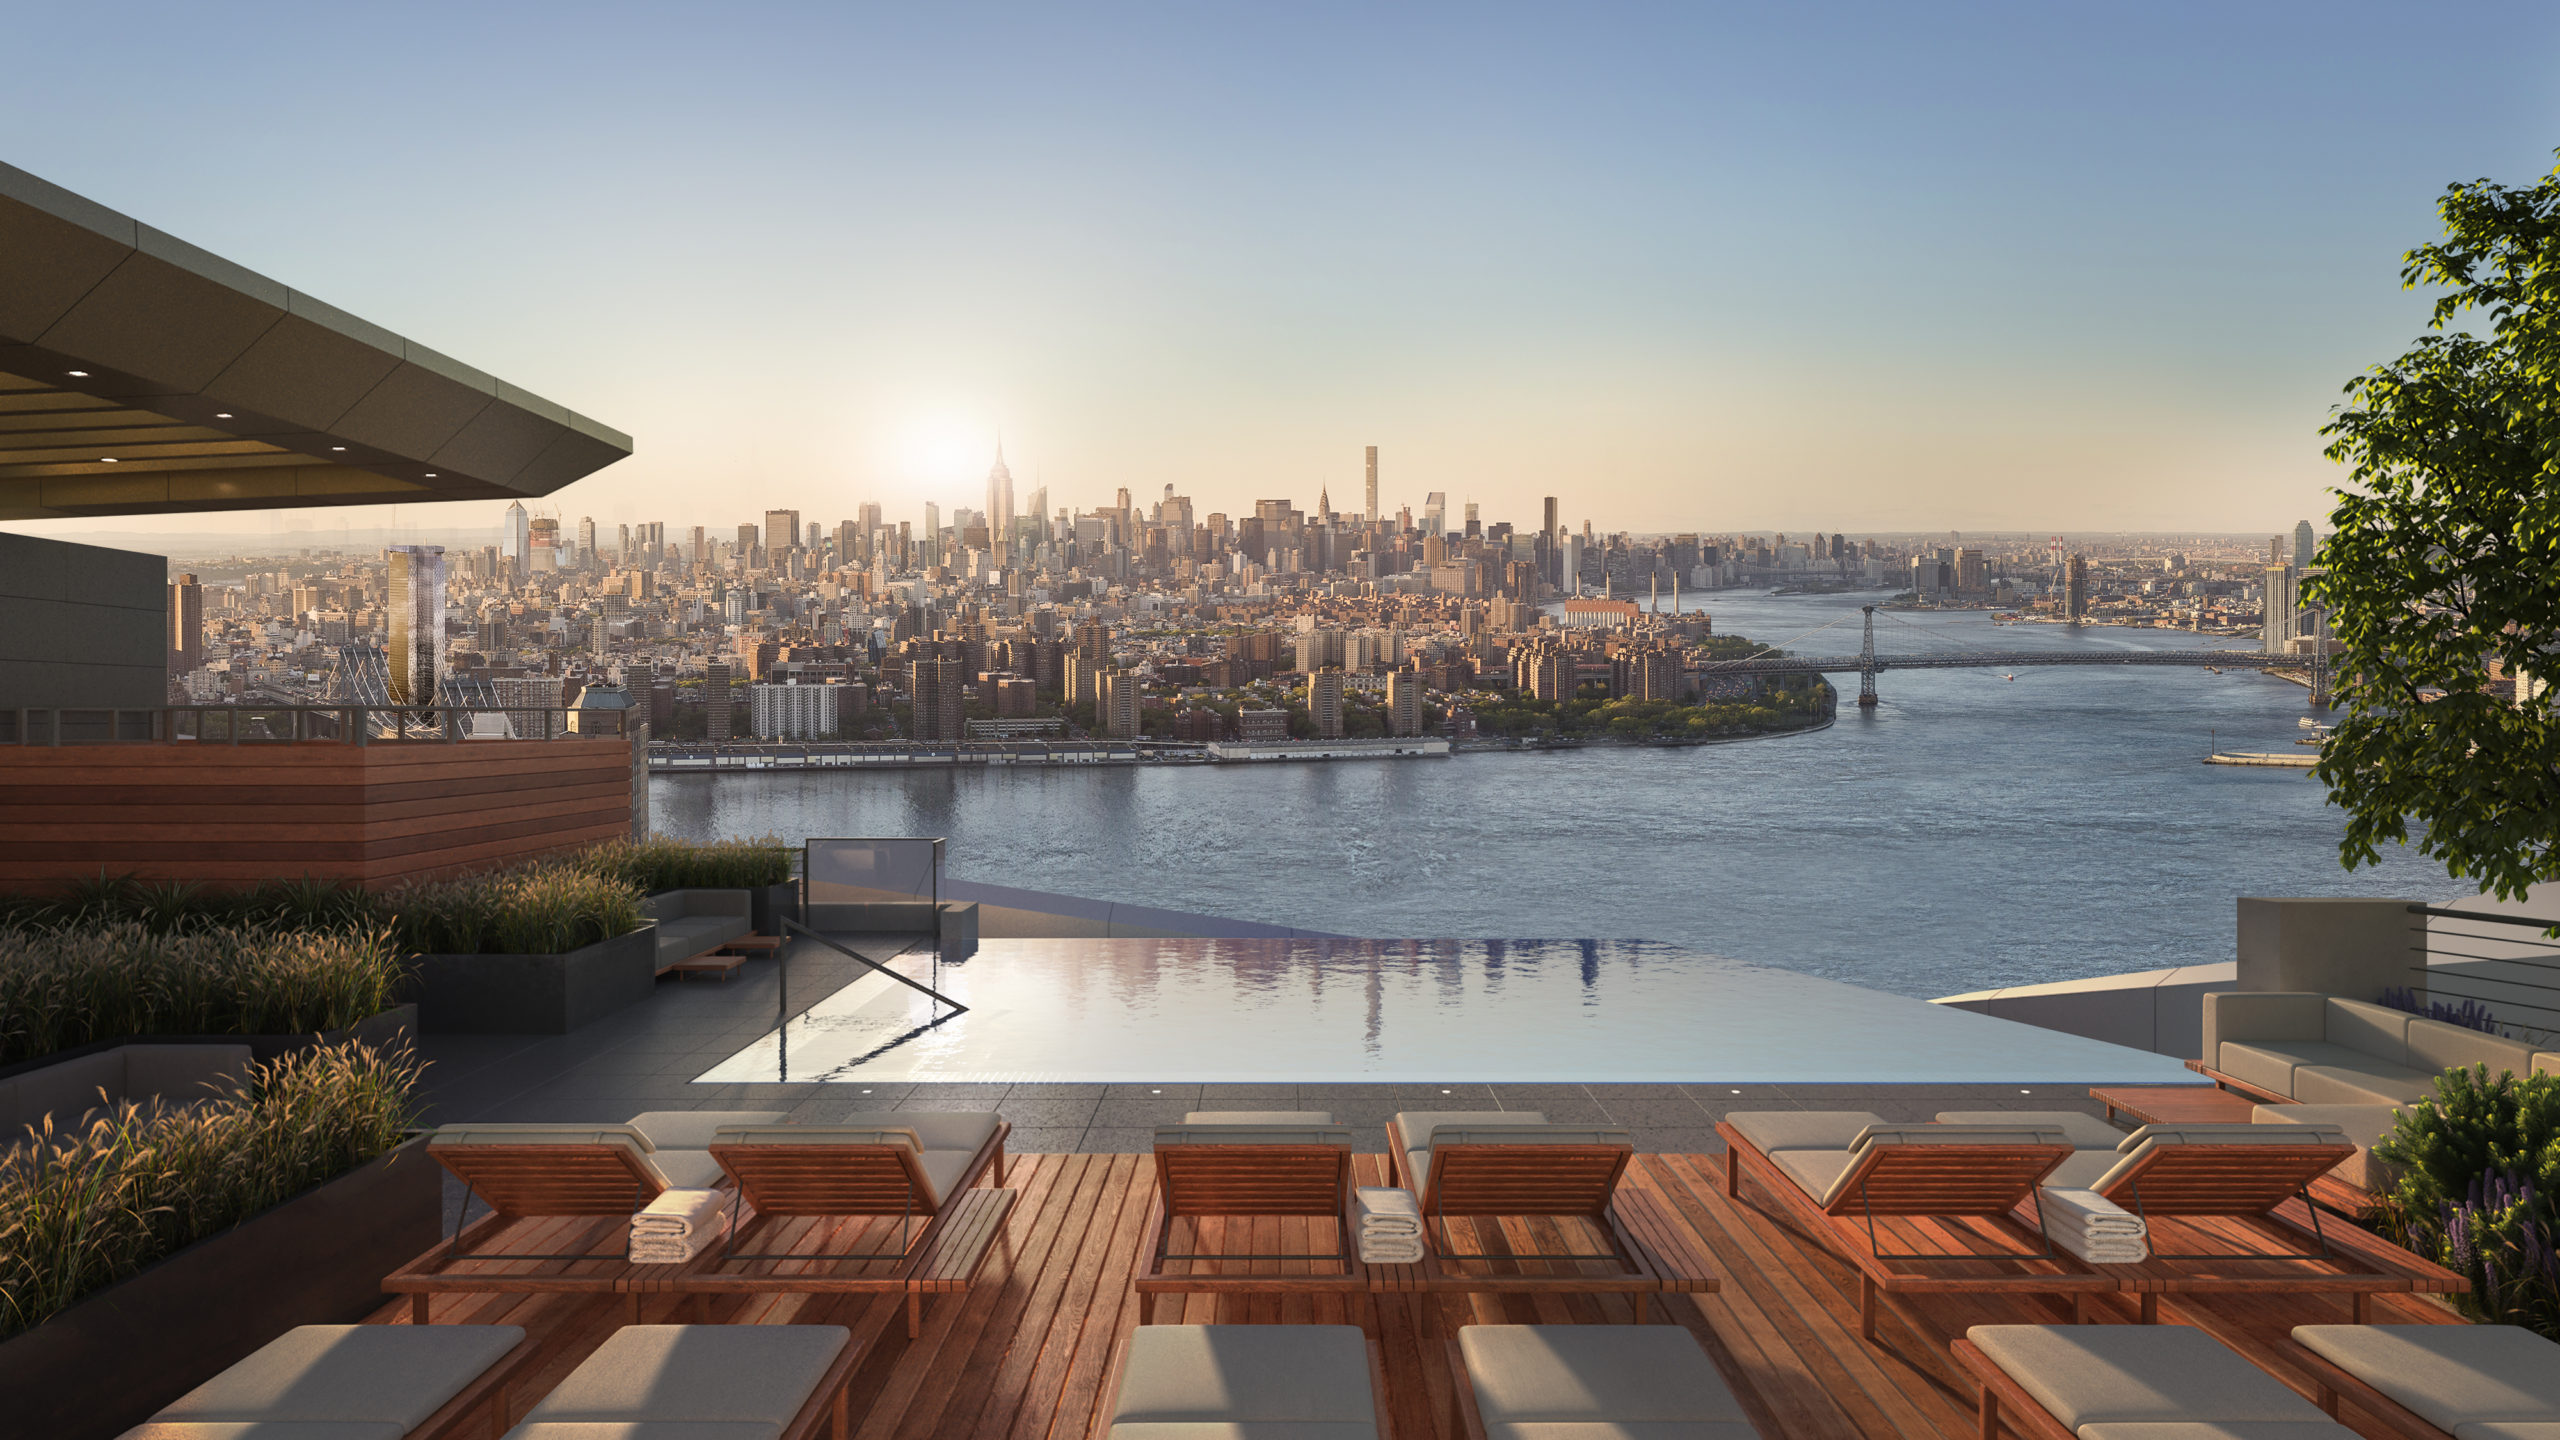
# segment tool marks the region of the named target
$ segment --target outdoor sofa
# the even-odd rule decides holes
[[[2323,1105],[2397,1105],[2431,1097],[2437,1076],[2448,1070],[2485,1066],[2491,1078],[2503,1073],[2560,1072],[2560,1053],[2373,1003],[2312,992],[2282,991],[2227,991],[2204,995],[2201,1069],[2219,1083],[2261,1099]]]
[[[226,1440],[257,1435],[326,1437],[330,1440],[424,1440],[452,1433],[467,1418],[481,1435],[504,1423],[506,1386],[532,1360],[536,1347],[518,1326],[312,1325],[291,1329],[126,1432],[121,1440]]]
[[[2560,1345],[2517,1325],[2317,1325],[2296,1327],[2290,1334],[2305,1353],[2298,1357],[2321,1386],[2321,1404],[2334,1415],[2342,1398],[2396,1423],[2392,1427],[2405,1433],[2469,1440],[2553,1440],[2560,1435]]]
[[[684,961],[716,951],[752,933],[752,895],[745,889],[674,889],[645,898],[642,913],[657,921],[655,969],[661,975]]]
[[[1640,1435],[1669,1440],[1756,1440],[1760,1433],[1695,1338],[1682,1326],[1467,1325],[1450,1345],[1463,1383],[1454,1388],[1460,1440],[1623,1440]]]
[[[1980,1383],[1980,1435],[1997,1436],[2002,1423],[2027,1440],[2321,1440],[2355,1440],[2355,1433],[2203,1329],[2180,1325],[1975,1326],[1951,1346],[1958,1360]]]

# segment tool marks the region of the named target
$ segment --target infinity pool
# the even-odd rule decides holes
[[[1646,941],[1321,941],[1297,939],[989,940],[969,961],[937,965],[930,956],[901,956],[891,966],[969,1008],[962,1013],[876,975],[847,986],[699,1077],[700,1082],[1426,1082],[2185,1083],[2195,1079],[2178,1060],[1688,949]]]

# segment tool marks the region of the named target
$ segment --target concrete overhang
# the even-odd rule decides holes
[[[630,437],[0,162],[0,521],[336,505],[530,498],[547,494],[631,454]]]

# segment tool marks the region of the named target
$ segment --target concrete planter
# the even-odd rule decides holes
[[[654,992],[656,927],[652,921],[634,931],[561,955],[420,955],[414,960],[414,985],[420,1030],[430,1033],[564,1034],[649,997]]]
[[[781,884],[750,889],[754,933],[766,935],[781,935],[780,921],[784,919],[801,920],[798,884],[794,881]]]
[[[441,1172],[416,1138],[383,1157],[173,1255],[0,1344],[0,1395],[10,1396],[7,1432],[60,1440],[109,1440],[297,1324],[354,1323],[384,1303],[380,1279],[436,1242],[441,1231]]]
[[[405,1036],[414,1037],[418,1027],[416,1004],[402,1004],[341,1029],[312,1034],[244,1035],[135,1035],[115,1037],[1,1066],[0,1081],[92,1054],[130,1044],[213,1044],[249,1046],[254,1060],[265,1062],[300,1049],[359,1041],[380,1050]]]

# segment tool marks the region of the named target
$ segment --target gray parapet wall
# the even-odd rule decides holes
[[[0,533],[0,709],[149,709],[167,704],[169,655],[167,563],[164,557],[18,534]]]

